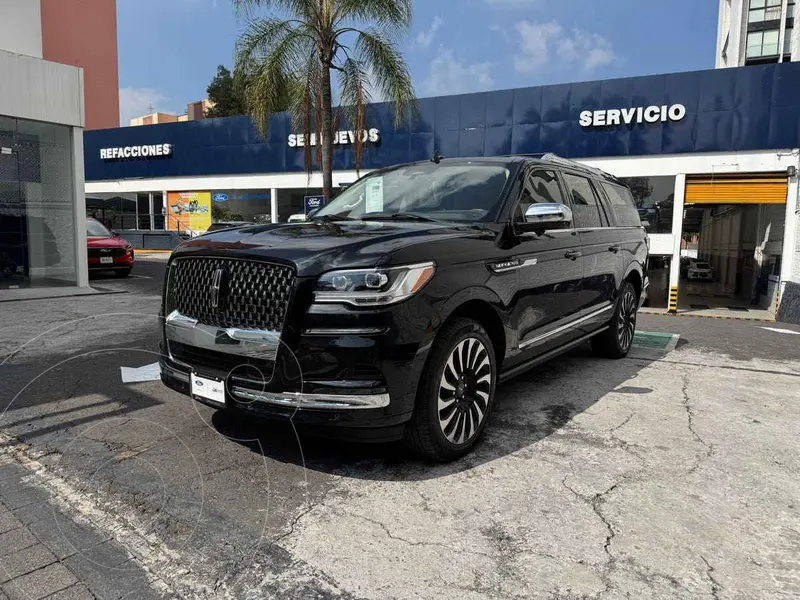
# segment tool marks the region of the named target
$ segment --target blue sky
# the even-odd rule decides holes
[[[718,4],[712,0],[454,0],[415,0],[414,26],[402,45],[419,97],[564,82],[713,68]],[[233,12],[230,0],[117,0],[122,124],[126,125],[129,118],[146,113],[150,104],[157,110],[182,113],[188,102],[202,99],[218,64],[231,65],[235,41],[244,24]]]

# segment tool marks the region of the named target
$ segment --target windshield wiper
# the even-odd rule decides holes
[[[355,218],[343,215],[322,215],[316,216],[316,215],[311,217],[311,221],[335,222],[338,221],[349,221],[356,220]]]
[[[360,220],[410,220],[424,222],[441,222],[440,220],[413,213],[379,213],[371,215],[363,215]]]

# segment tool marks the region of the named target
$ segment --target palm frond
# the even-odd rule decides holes
[[[360,172],[361,159],[364,142],[361,137],[361,131],[366,129],[366,114],[367,106],[371,100],[369,92],[369,75],[360,61],[348,58],[341,67],[339,72],[340,94],[340,110],[344,111],[351,129],[355,130],[354,148],[355,164],[356,172]]]
[[[286,97],[286,92],[292,84],[293,77],[302,72],[302,68],[308,61],[308,56],[314,53],[314,39],[301,27],[291,27],[287,22],[274,19],[260,19],[251,21],[237,44],[236,55],[236,70],[243,74],[247,82],[245,93],[248,109],[259,132],[262,136],[266,135],[270,114],[282,110]]]
[[[283,11],[288,14],[307,19],[313,18],[317,9],[318,0],[232,0],[233,7],[235,12],[249,17],[253,17],[263,10],[268,11]]]
[[[410,72],[402,56],[392,43],[379,32],[374,30],[359,31],[355,47],[355,54],[364,69],[371,73],[374,79],[372,83],[381,93],[384,99],[394,102],[395,120],[395,127],[399,127],[409,111],[414,115],[418,114],[418,107]]]
[[[413,14],[413,0],[336,0],[335,23],[350,22],[372,22],[379,27],[397,31],[403,33],[410,28]]]

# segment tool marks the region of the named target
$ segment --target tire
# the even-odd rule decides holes
[[[114,271],[115,276],[119,278],[124,278],[129,276],[132,269],[128,268],[127,269],[119,270]]]
[[[494,348],[486,331],[477,321],[464,318],[456,318],[446,324],[438,334],[422,374],[413,416],[406,430],[405,443],[417,454],[434,461],[443,462],[454,460],[467,454],[481,437],[493,404],[497,377],[497,368]]]
[[[615,359],[624,358],[628,353],[632,345],[635,330],[639,296],[631,283],[626,280],[621,287],[616,307],[609,328],[591,339],[592,349],[598,356]]]

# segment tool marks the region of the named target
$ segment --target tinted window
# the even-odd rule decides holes
[[[523,189],[515,216],[515,220],[522,220],[529,206],[536,203],[555,203],[564,204],[564,200],[559,185],[557,176],[555,172],[551,170],[537,170],[527,175]]]
[[[565,173],[564,178],[571,195],[573,207],[572,206],[576,228],[585,228],[600,227],[604,225],[601,215],[601,207],[590,182],[587,178],[567,173]]]
[[[615,225],[623,227],[641,227],[641,220],[639,214],[635,207],[631,192],[626,188],[605,182],[601,184],[608,199],[613,220]]]
[[[650,233],[669,233],[672,229],[672,219],[676,178],[672,176],[657,176],[651,177],[640,176],[620,179],[631,191],[636,209],[645,228]]]

